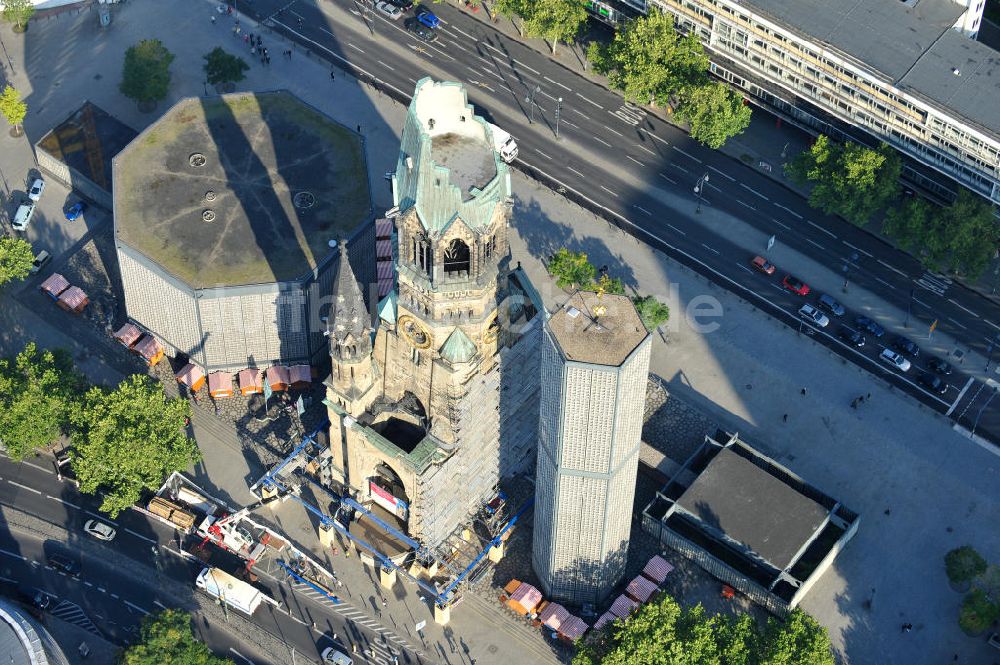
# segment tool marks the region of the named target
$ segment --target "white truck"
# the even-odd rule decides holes
[[[514,139],[509,133],[492,123],[488,123],[492,131],[495,148],[505,163],[512,163],[518,155],[518,147]]]
[[[247,615],[251,616],[257,608],[266,598],[258,589],[215,567],[203,569],[197,577],[195,583],[197,588],[201,589],[210,596],[223,602],[230,607]]]

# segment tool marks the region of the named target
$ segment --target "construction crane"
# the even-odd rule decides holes
[[[265,546],[261,543],[254,544],[254,539],[247,530],[239,527],[240,520],[254,511],[274,501],[284,498],[290,491],[284,489],[271,496],[267,497],[245,507],[231,514],[219,517],[213,516],[207,516],[198,527],[197,532],[204,537],[197,549],[203,549],[209,541],[226,550],[234,553],[248,561],[247,566],[248,570],[258,560]]]

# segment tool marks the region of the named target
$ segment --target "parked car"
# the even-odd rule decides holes
[[[79,201],[74,204],[66,211],[65,216],[68,221],[75,221],[82,215],[87,208],[87,204],[83,201]]]
[[[409,10],[414,6],[412,0],[386,0],[388,3],[397,7],[402,11],[405,12]]]
[[[32,183],[30,190],[29,188],[28,196],[30,200],[38,202],[44,190],[45,186],[44,180],[40,178],[36,178]]]
[[[783,279],[782,283],[785,288],[794,293],[801,296],[809,295],[810,291],[810,287],[800,280],[792,275],[788,274]]]
[[[815,324],[820,327],[825,327],[830,323],[829,318],[816,308],[809,304],[805,304],[798,311],[800,317]]]
[[[47,561],[48,565],[55,569],[75,577],[79,575],[81,567],[79,562],[67,556],[59,554],[53,554],[48,557]]]
[[[438,27],[442,21],[428,8],[425,5],[419,4],[414,8],[414,14],[418,21],[427,27],[433,29]]]
[[[831,296],[827,294],[821,294],[818,299],[819,306],[837,317],[843,316],[846,310],[840,303]]]
[[[12,228],[18,231],[22,231],[26,230],[32,219],[36,209],[35,203],[29,200],[21,202],[11,223]]]
[[[46,264],[51,260],[51,256],[49,252],[45,250],[41,250],[36,256],[30,269],[30,274],[38,274]]]
[[[885,333],[884,328],[879,324],[870,318],[861,316],[855,319],[855,324],[861,329],[871,334],[877,338],[881,338]]]
[[[906,355],[914,358],[919,355],[919,348],[913,341],[901,336],[897,336],[892,342],[891,346],[895,349]]]
[[[342,652],[332,647],[327,647],[321,654],[322,662],[334,665],[352,665],[353,662],[351,658]]]
[[[428,27],[415,18],[411,18],[404,22],[404,27],[417,38],[422,41],[430,43],[437,40],[438,34],[432,29]]]
[[[946,393],[948,389],[948,383],[931,372],[921,371],[918,377],[918,382],[929,390],[940,395]]]
[[[932,371],[940,375],[946,376],[952,374],[952,368],[950,364],[945,361],[935,357],[933,357],[928,360],[927,367]]]
[[[376,4],[376,9],[386,17],[392,20],[396,20],[403,14],[403,10],[399,7],[386,1],[381,1]]]
[[[765,259],[765,257],[757,256],[752,259],[751,264],[756,270],[768,275],[773,275],[776,270],[775,266]]]
[[[95,520],[90,520],[85,523],[84,528],[85,532],[100,540],[107,541],[113,540],[116,534],[116,530],[110,526],[102,522]]]
[[[838,333],[838,337],[846,343],[856,348],[861,348],[865,346],[866,340],[863,334],[856,330],[843,326],[842,326]]]
[[[880,355],[880,359],[890,365],[902,372],[906,372],[911,368],[911,363],[904,357],[900,354],[888,348],[883,350]]]
[[[51,604],[52,597],[40,589],[29,587],[23,587],[18,589],[18,595],[23,602],[41,610],[47,609]]]

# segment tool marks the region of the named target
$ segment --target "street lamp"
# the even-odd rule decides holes
[[[530,107],[530,112],[529,123],[533,124],[534,120],[535,96],[537,92],[540,92],[540,86],[536,85],[531,91],[529,95],[526,99],[526,103],[528,103]]]
[[[562,97],[557,98],[557,103],[555,115],[555,135],[558,141],[559,137],[560,116],[563,99]]]
[[[710,175],[707,171],[697,182],[694,187],[694,192],[698,198],[698,202],[696,210],[696,214],[700,214],[704,191],[706,185],[710,179]]]

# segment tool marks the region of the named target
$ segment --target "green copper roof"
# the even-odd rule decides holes
[[[455,219],[460,218],[473,230],[487,226],[491,220],[497,206],[505,205],[511,195],[510,171],[495,151],[491,129],[468,102],[464,85],[453,82],[437,82],[427,77],[418,82],[407,115],[402,135],[399,159],[393,179],[394,203],[403,212],[415,207],[419,219],[428,232],[444,231]]]
[[[477,351],[477,347],[460,328],[456,327],[442,346],[440,352],[442,357],[452,363],[465,363],[471,361]]]
[[[398,297],[394,288],[379,302],[377,310],[379,318],[384,321],[391,324],[395,324],[397,316],[397,305]]]

